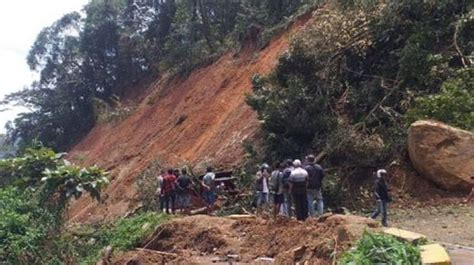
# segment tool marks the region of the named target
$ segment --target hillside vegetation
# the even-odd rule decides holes
[[[101,114],[104,105],[112,105],[125,96],[133,92],[139,82],[143,83],[147,80],[152,80],[154,76],[168,72],[185,72],[230,48],[238,48],[244,41],[252,41],[262,46],[265,40],[260,34],[265,30],[267,36],[272,35],[271,27],[285,20],[301,7],[313,1],[306,0],[278,1],[256,0],[166,0],[93,0],[83,8],[83,13],[75,12],[65,15],[50,26],[43,29],[39,34],[29,53],[27,60],[31,70],[38,72],[40,77],[27,88],[6,97],[4,104],[16,103],[24,106],[33,111],[21,114],[7,127],[9,136],[12,140],[19,140],[22,146],[28,145],[33,139],[37,139],[47,146],[62,151],[69,149],[93,127]]]
[[[244,262],[254,262],[255,258],[271,256],[281,263],[301,261],[344,264],[382,262],[420,263],[418,247],[396,241],[393,237],[361,232],[377,227],[375,220],[349,215],[333,215],[301,222],[290,219],[272,220],[253,216],[221,217],[195,216],[168,221],[172,217],[148,211],[146,200],[156,195],[156,175],[161,168],[186,166],[190,171],[212,165],[219,169],[232,169],[239,173],[238,188],[242,190],[232,208],[222,208],[219,214],[247,211],[251,198],[247,193],[257,164],[316,153],[327,173],[323,189],[327,209],[350,205],[342,200],[372,199],[367,190],[345,190],[348,179],[360,186],[375,168],[406,161],[406,131],[411,122],[420,119],[434,119],[469,130],[474,130],[474,2],[462,0],[320,1],[298,0],[92,0],[82,11],[68,14],[40,32],[28,56],[28,63],[41,77],[25,90],[7,96],[1,104],[20,103],[33,111],[21,114],[7,129],[9,141],[20,145],[17,157],[0,160],[0,264],[95,264],[99,258],[127,261],[157,255],[164,264],[169,258],[188,263],[195,258],[205,263],[215,255],[239,254]],[[80,164],[101,166],[84,167],[71,164],[59,150],[70,150],[68,158]],[[303,252],[303,257],[296,257],[295,248]]]
[[[388,1],[384,3],[373,1],[356,1],[352,3],[327,5],[315,11],[313,17],[299,33],[292,39],[289,51],[283,55],[270,75],[253,77],[253,93],[247,97],[248,104],[257,112],[263,128],[266,148],[262,151],[253,153],[260,159],[282,159],[288,157],[301,157],[308,153],[325,154],[324,166],[337,170],[335,174],[369,177],[372,169],[384,165],[398,157],[404,158],[406,145],[406,132],[410,123],[418,119],[433,119],[474,131],[474,67],[474,14],[472,3],[454,0],[450,1]]]

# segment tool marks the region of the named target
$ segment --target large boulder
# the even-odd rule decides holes
[[[474,175],[474,134],[471,132],[452,127],[439,122],[431,121],[417,121],[410,126],[408,134],[408,145],[409,155],[413,165],[418,172],[425,177],[431,180],[440,187],[444,189],[453,191],[458,190],[469,190],[469,178]]]

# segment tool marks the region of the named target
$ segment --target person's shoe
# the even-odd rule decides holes
[[[387,227],[388,227],[388,224],[386,223],[382,223],[382,226]]]

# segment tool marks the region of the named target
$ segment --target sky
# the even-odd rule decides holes
[[[0,101],[8,94],[20,90],[31,83],[35,77],[35,73],[30,71],[26,61],[26,57],[30,48],[35,40],[39,32],[45,27],[50,25],[65,14],[74,11],[80,11],[90,0],[15,0],[13,1],[3,1],[0,11]],[[6,111],[0,112],[0,134],[5,132],[4,126],[8,120],[13,120],[18,113],[26,110],[19,107],[11,107]]]

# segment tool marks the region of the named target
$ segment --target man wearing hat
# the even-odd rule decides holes
[[[387,176],[387,171],[384,169],[379,169],[376,173],[376,178],[375,183],[374,192],[376,199],[376,209],[371,216],[372,219],[375,219],[382,212],[382,226],[388,226],[387,221],[387,206],[391,199],[389,194],[387,185],[385,179],[386,174]]]
[[[307,191],[307,187],[308,173],[302,166],[301,160],[296,159],[293,163],[294,169],[291,173],[289,179],[289,189],[294,201],[295,205],[295,209],[297,220],[304,221],[308,216],[308,208]]]

